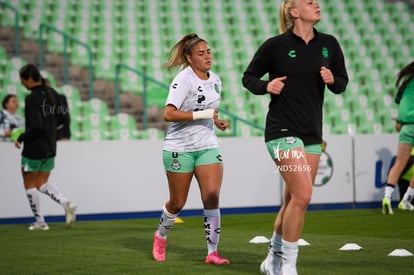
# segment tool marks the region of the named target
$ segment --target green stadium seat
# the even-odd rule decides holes
[[[72,104],[68,104],[71,121],[74,121],[78,123],[82,123],[84,119],[84,118],[81,107],[82,102],[77,102],[79,103]]]
[[[5,68],[6,72],[19,71],[21,67],[22,67],[27,64],[27,61],[24,59],[20,57],[13,57],[9,59],[8,60]]]
[[[136,122],[134,118],[130,115],[125,113],[120,113],[116,115],[111,117],[109,123],[109,127],[111,135],[111,138],[115,140],[129,140],[136,139],[138,138],[138,134]]]
[[[83,113],[85,116],[91,114],[98,114],[102,117],[110,116],[109,115],[109,108],[106,102],[100,99],[96,98],[92,98],[92,99],[82,103],[82,109]]]
[[[379,94],[375,100],[374,105],[376,112],[376,113],[380,113],[384,111],[384,110],[388,110],[393,107],[395,107],[392,105],[396,104],[394,102],[393,96],[392,98],[389,94],[381,94],[380,96]]]
[[[19,76],[17,71],[13,71],[9,73],[8,73],[5,78],[3,82],[3,91],[4,95],[11,94],[12,94],[16,95],[19,103],[21,107],[24,107],[25,102],[25,98],[29,93],[29,91],[22,85],[21,85]]]
[[[395,120],[390,119],[387,117],[383,117],[382,129],[382,133],[386,133],[391,134],[397,133],[395,126]]]
[[[341,109],[339,108],[337,109],[332,110],[327,114],[326,115],[326,121],[327,121],[334,127],[335,127],[340,124],[346,123],[350,123],[354,121],[354,119],[353,115],[351,115],[349,110],[344,108],[345,109]]]
[[[121,129],[117,129],[110,132],[111,138],[113,140],[118,140],[122,141],[135,140],[139,138],[139,134],[138,130],[129,129],[125,128],[119,128]]]
[[[20,85],[16,87],[16,95],[20,106],[23,107],[25,106],[25,99],[26,97],[30,92],[25,88],[21,85]],[[13,94],[12,91],[11,94]]]
[[[330,133],[336,135],[341,135],[348,134],[348,124],[346,123],[341,123],[343,124],[334,125],[336,126],[331,125],[330,129]]]
[[[47,80],[48,81],[50,86],[53,87],[57,87],[57,85],[56,80],[54,75],[45,70],[41,70],[40,72],[43,78]]]
[[[37,6],[33,8],[31,12],[27,14],[27,20],[28,24],[23,25],[23,35],[28,38],[33,39],[39,39],[39,26],[41,22],[42,24],[42,18],[46,17],[46,7],[44,8],[40,6]],[[44,37],[48,37],[46,33]]]
[[[8,57],[6,49],[0,45],[0,80],[3,76],[3,72],[5,69],[7,63]]]
[[[108,123],[110,118],[99,113],[91,113],[87,115],[84,115],[82,120],[83,130],[90,129],[101,129],[104,131],[108,131],[109,127]]]
[[[137,129],[136,120],[130,115],[126,113],[117,113],[119,114],[115,115],[110,118],[110,126],[111,130],[122,129],[122,128],[129,129]]]
[[[357,128],[357,133],[365,134],[369,134],[373,133],[375,127],[373,126],[376,124],[380,124],[380,120],[375,116],[374,111],[375,110],[367,108],[365,109],[359,110],[358,112],[354,113]]]
[[[143,84],[142,77],[133,72],[126,70],[121,70],[120,75],[121,84],[121,88],[123,92],[128,92],[136,94],[142,94],[143,88]]]
[[[372,123],[364,125],[364,127],[358,127],[357,129],[357,133],[360,134],[380,134],[384,133],[383,127],[382,127],[381,123],[375,122]]]
[[[96,65],[95,70],[96,78],[100,78],[110,80],[114,80],[115,78],[115,65],[116,65],[113,59],[109,57],[101,57],[96,61]]]
[[[7,94],[3,89],[0,89],[0,103]]]
[[[82,136],[82,140],[91,141],[97,141],[110,140],[110,136],[109,132],[102,129],[83,129]]]
[[[141,139],[156,140],[162,139],[165,137],[165,133],[161,130],[156,128],[149,128],[145,130],[138,130],[137,133],[137,139]]]
[[[71,59],[71,63],[75,65],[79,65],[84,67],[88,67],[89,65],[89,57],[87,49],[83,46],[76,44],[74,44],[71,49],[70,57]]]
[[[12,70],[14,71],[10,71],[6,72],[3,82],[3,89],[4,89],[8,92],[6,93],[11,93],[15,94],[17,93],[17,89],[25,89],[21,84],[19,73],[19,71],[17,70]]]
[[[75,87],[68,84],[58,87],[57,88],[58,93],[60,93],[66,96],[66,98],[71,118],[71,120],[78,122],[78,123],[82,121],[82,115],[83,117],[82,108],[82,104],[79,90]]]
[[[82,140],[83,138],[82,128],[80,123],[78,121],[74,120],[72,114],[71,116],[70,130],[71,132],[71,140],[78,141]]]
[[[395,122],[398,116],[398,108],[394,107],[390,107],[392,108],[387,108],[380,110],[378,110],[377,116],[381,116],[383,117],[383,121],[386,122],[392,120]]]
[[[169,89],[165,87],[162,87],[154,83],[150,84],[147,89],[147,106],[156,106],[160,108],[164,108],[166,100],[168,96]]]
[[[60,87],[58,87],[58,90],[66,96],[67,100],[73,103],[77,103],[81,101],[81,98],[79,90],[75,87],[69,84],[67,84]]]
[[[15,13],[12,11],[11,10],[0,7],[0,23],[2,26],[13,27],[14,27],[15,23]],[[14,6],[17,8],[14,4],[13,6]],[[21,24],[23,23],[22,21]]]

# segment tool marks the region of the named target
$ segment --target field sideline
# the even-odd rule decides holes
[[[71,228],[66,228],[63,222],[49,222],[50,231],[32,232],[27,230],[28,224],[16,224],[0,225],[0,274],[181,274],[259,274],[259,266],[266,253],[267,244],[250,244],[249,241],[256,236],[270,237],[275,213],[256,214],[222,215],[222,226],[219,250],[221,254],[231,260],[231,264],[224,266],[213,266],[205,265],[206,247],[203,229],[203,221],[201,217],[183,217],[184,223],[175,225],[169,236],[166,262],[160,263],[154,261],[151,254],[152,244],[152,234],[158,222],[156,218],[140,219],[94,221],[79,221]],[[298,274],[412,274],[414,267],[414,257],[392,257],[387,255],[396,249],[405,249],[414,254],[414,212],[397,212],[392,216],[383,216],[380,209],[308,211],[302,238],[311,244],[308,246],[301,246],[298,263]],[[342,251],[338,249],[347,243],[356,243],[364,249],[357,251]]]

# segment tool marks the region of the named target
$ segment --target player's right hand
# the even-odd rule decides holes
[[[267,92],[273,94],[279,95],[281,92],[285,84],[284,83],[284,82],[287,78],[287,76],[283,76],[283,77],[276,78],[270,81],[267,86]]]

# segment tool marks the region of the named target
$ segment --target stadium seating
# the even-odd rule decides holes
[[[138,139],[148,139],[153,140],[162,139],[165,137],[165,133],[161,130],[156,128],[147,128],[149,129],[142,130],[138,130],[136,134]]]
[[[278,18],[277,7],[274,2],[262,0],[216,0],[207,2],[170,0],[128,0],[38,1],[16,0],[12,2],[22,15],[20,26],[26,38],[38,39],[38,27],[41,22],[46,22],[90,45],[94,53],[96,77],[114,80],[115,64],[122,62],[168,85],[175,73],[161,68],[167,58],[169,49],[186,33],[195,32],[209,41],[214,58],[213,70],[221,76],[223,83],[222,108],[245,119],[263,127],[269,98],[265,96],[253,96],[241,86],[241,75],[258,46],[267,38],[277,34]],[[335,134],[394,132],[393,121],[397,107],[393,101],[395,73],[414,56],[414,20],[403,1],[391,4],[384,0],[374,1],[342,1],[320,0],[322,11],[322,20],[316,27],[337,37],[343,48],[350,77],[350,83],[345,94],[336,95],[326,92],[324,110],[325,114],[324,131]],[[73,128],[76,132],[95,128],[84,119],[90,115],[92,101],[83,103],[76,91],[70,92],[62,88],[68,99],[71,110],[76,117]],[[15,71],[24,61],[12,58],[6,63],[1,60],[0,83],[23,98],[25,92],[16,84]],[[121,76],[122,91],[142,95],[143,86],[142,78],[123,70]],[[71,64],[86,66],[88,61],[85,48],[70,45]],[[148,101],[150,105],[163,106],[167,92],[157,87],[148,87]],[[58,34],[46,33],[46,43],[49,50],[61,54],[63,49],[63,40]],[[236,135],[243,136],[263,135],[261,131],[257,131],[240,123]],[[12,13],[0,9],[0,25],[13,26],[14,22]],[[87,140],[96,137],[122,137],[118,129],[115,135],[89,134]],[[123,134],[137,138],[151,135],[133,134],[122,128]],[[0,60],[5,53],[0,46]],[[354,112],[364,109],[368,112]],[[107,117],[110,111],[104,111]]]
[[[115,115],[110,118],[110,122],[109,128],[112,135],[112,139],[119,140],[127,140],[136,139],[141,137],[143,136],[139,136],[135,119],[130,115],[125,113],[120,113],[116,115]]]

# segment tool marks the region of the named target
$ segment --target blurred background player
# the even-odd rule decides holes
[[[163,153],[163,161],[167,176],[170,196],[163,208],[158,228],[154,233],[153,256],[156,261],[165,261],[167,235],[172,228],[177,216],[186,203],[193,176],[197,179],[200,190],[203,205],[204,225],[208,251],[205,264],[228,264],[229,260],[221,257],[217,250],[221,226],[221,215],[219,207],[219,196],[223,175],[223,167],[221,154],[214,126],[223,131],[229,126],[228,122],[219,119],[217,109],[219,105],[221,93],[221,79],[211,71],[212,57],[208,43],[203,39],[194,34],[187,34],[171,49],[170,58],[164,66],[168,68],[183,68],[172,81],[164,111],[164,119],[171,123],[164,140]]]
[[[404,170],[402,171],[401,176],[398,181],[398,186],[400,198],[400,200],[402,200],[404,195],[406,192],[410,183],[411,178],[414,176],[414,147],[411,152],[411,155]],[[412,205],[414,202],[414,198],[412,198],[410,202]]]
[[[39,69],[34,64],[27,64],[21,68],[19,72],[21,83],[30,93],[25,100],[25,132],[18,137],[14,145],[20,149],[23,143],[21,166],[22,174],[27,197],[32,211],[35,217],[36,221],[30,225],[29,230],[48,230],[49,228],[42,213],[40,205],[39,190],[64,207],[67,226],[71,225],[76,219],[76,205],[68,200],[64,194],[53,184],[48,182],[50,174],[54,167],[56,152],[56,134],[58,121],[60,116],[60,112],[66,112],[58,107],[58,97],[56,91],[51,87],[47,85],[45,81],[41,76]]]
[[[2,103],[2,109],[0,112],[0,141],[11,141],[11,135],[13,130],[24,129],[24,120],[21,116],[16,113],[19,107],[18,100],[17,96],[13,94],[8,94],[3,98]]]
[[[399,104],[398,111],[397,124],[396,126],[399,131],[399,141],[397,151],[396,160],[388,175],[387,184],[385,188],[383,201],[382,202],[382,210],[383,214],[394,214],[391,205],[391,196],[398,181],[411,156],[412,148],[414,144],[414,62],[411,62],[398,72],[396,80],[396,85],[398,91],[394,101]],[[398,206],[399,210],[408,210],[413,211],[414,207],[410,202],[414,197],[414,177],[412,177],[408,188]]]
[[[270,38],[260,46],[244,73],[243,84],[248,90],[257,95],[265,95],[270,94],[271,99],[266,119],[265,140],[269,152],[277,167],[283,167],[279,171],[285,182],[284,197],[282,205],[274,224],[274,230],[267,256],[260,266],[260,271],[265,274],[274,274],[293,275],[297,274],[296,265],[298,253],[298,243],[304,224],[304,217],[312,195],[312,186],[314,182],[320,161],[322,137],[322,110],[325,87],[337,94],[344,92],[348,81],[343,52],[335,36],[318,32],[313,26],[320,21],[320,7],[318,1],[306,0],[285,0],[280,7],[280,35]],[[270,80],[261,79],[267,73]]]

